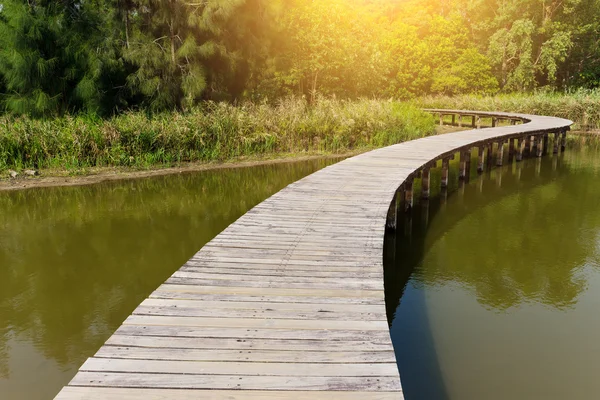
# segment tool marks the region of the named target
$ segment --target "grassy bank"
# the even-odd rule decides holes
[[[554,93],[512,94],[489,96],[476,96],[472,95],[451,97],[428,97],[420,99],[419,105],[423,107],[438,108],[461,109],[516,112],[563,117],[575,122],[573,129],[600,129],[600,91],[580,91],[568,94]]]
[[[360,149],[383,146],[424,136],[434,132],[433,118],[412,105],[388,101],[370,100],[344,101],[323,99],[310,106],[303,100],[290,98],[273,105],[247,103],[236,106],[224,103],[207,103],[187,113],[167,113],[150,116],[142,112],[131,112],[108,119],[97,119],[81,116],[42,120],[8,116],[0,117],[0,170],[33,168],[77,170],[92,167],[129,167],[141,169],[191,162],[228,161],[245,157],[275,157],[281,154],[337,154]]]

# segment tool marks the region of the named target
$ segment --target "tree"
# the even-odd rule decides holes
[[[104,74],[117,75],[121,67],[114,49],[111,32],[102,28],[111,26],[104,18],[107,5],[104,1],[49,1],[27,2],[15,0],[4,0],[0,22],[0,76],[5,84],[4,106],[11,112],[39,116],[81,110],[92,112],[101,112],[106,96],[110,96],[111,90],[103,85]]]

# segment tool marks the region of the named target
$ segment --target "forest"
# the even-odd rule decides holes
[[[353,99],[361,97],[406,100],[428,95],[496,94],[539,90],[564,92],[582,88],[595,89],[600,83],[600,0],[59,0],[0,0],[0,110],[5,113],[42,117],[81,113],[88,115],[109,116],[132,110],[160,111],[169,110],[187,111],[207,100],[237,103],[244,101],[269,102],[292,95],[304,97],[310,104],[319,96]]]
[[[418,108],[437,107],[523,112],[566,117],[586,128],[600,128],[600,11],[600,0],[33,0],[0,0],[0,170],[15,176],[29,168],[88,174],[91,167],[148,168],[198,162],[236,161],[248,157],[269,158],[310,154],[348,154],[436,133],[432,117]]]

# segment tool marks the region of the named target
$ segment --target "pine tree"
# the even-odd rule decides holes
[[[109,4],[102,1],[35,1],[3,0],[0,23],[0,74],[5,86],[4,105],[9,112],[39,116],[82,110],[99,113],[115,104],[113,98],[106,100],[112,94],[108,88],[113,84],[106,76],[122,74],[122,64],[119,60],[118,52],[107,25],[111,8]]]

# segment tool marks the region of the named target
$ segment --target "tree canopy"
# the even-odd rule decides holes
[[[42,116],[81,112],[105,115],[132,108],[185,110],[204,100],[276,99],[293,93],[313,99],[318,95],[333,95],[344,98],[367,96],[405,98],[434,94],[493,94],[498,92],[527,91],[542,87],[561,90],[576,87],[596,88],[600,83],[600,0],[366,0],[0,0],[0,109],[10,113]]]

